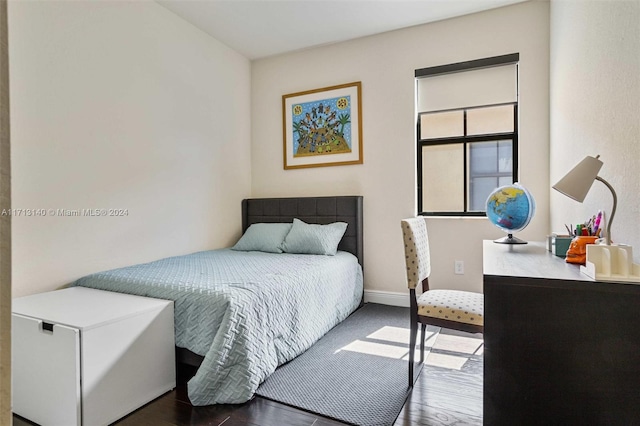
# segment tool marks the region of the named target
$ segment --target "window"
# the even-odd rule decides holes
[[[515,182],[517,178],[518,115],[517,94],[517,66],[518,54],[514,54],[462,63],[416,70],[417,104],[417,195],[419,213],[425,215],[485,215],[485,201],[492,190],[500,186]]]

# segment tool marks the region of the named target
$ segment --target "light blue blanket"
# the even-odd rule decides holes
[[[80,279],[74,285],[164,299],[175,300],[175,344],[205,357],[195,376],[188,383],[189,397],[193,405],[206,405],[218,403],[241,403],[250,399],[258,387],[277,367],[302,353],[329,330],[348,316],[360,303],[363,288],[362,271],[354,255],[341,251],[335,256],[276,254],[257,252],[241,252],[224,249],[191,254],[94,274]]]

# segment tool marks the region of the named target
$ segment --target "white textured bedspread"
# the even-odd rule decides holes
[[[302,353],[329,330],[348,316],[360,303],[363,287],[362,270],[354,255],[344,252],[330,256],[242,252],[223,249],[196,253],[94,274],[80,279],[74,285],[164,299],[175,300],[175,332],[176,344],[206,357],[195,375],[188,383],[189,398],[194,405],[206,405],[218,403],[241,403],[250,399],[258,387],[277,367]]]

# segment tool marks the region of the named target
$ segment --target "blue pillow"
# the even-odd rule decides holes
[[[281,246],[285,238],[292,227],[292,223],[256,223],[251,225],[240,239],[231,249],[239,251],[259,251],[271,253],[283,253]]]
[[[337,247],[345,232],[348,224],[344,222],[336,222],[326,225],[308,224],[298,219],[294,219],[293,224],[290,231],[287,235],[282,246],[283,251],[287,253],[330,255],[335,255],[337,252]]]

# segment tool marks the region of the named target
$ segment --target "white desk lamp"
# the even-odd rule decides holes
[[[554,189],[571,198],[579,202],[583,202],[594,181],[598,180],[608,187],[612,194],[613,198],[613,206],[610,217],[608,218],[605,236],[606,245],[611,245],[611,227],[617,206],[617,194],[611,185],[605,180],[597,175],[603,164],[599,159],[599,154],[595,157],[587,156],[552,187]]]
[[[598,180],[607,186],[613,195],[613,207],[607,223],[605,237],[606,245],[586,245],[586,265],[580,267],[581,272],[596,280],[609,281],[640,282],[640,264],[633,263],[632,246],[622,245],[611,246],[611,227],[617,206],[617,195],[612,186],[605,180],[597,175],[603,164],[599,156],[593,157],[587,156],[553,186],[554,189],[579,202],[583,202],[594,181]]]

